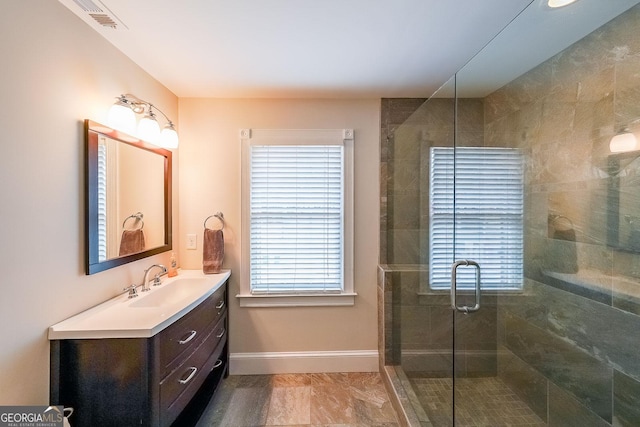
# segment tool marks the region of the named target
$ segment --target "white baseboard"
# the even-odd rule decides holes
[[[378,350],[363,350],[361,351],[334,351],[312,352],[274,352],[252,353],[230,353],[230,375],[238,375],[276,374],[295,373],[319,373],[342,372],[375,372],[379,371]]]

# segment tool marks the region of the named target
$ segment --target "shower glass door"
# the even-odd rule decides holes
[[[516,114],[502,116],[502,111],[493,110],[498,105],[503,108],[504,95],[491,79],[496,76],[496,68],[488,66],[503,63],[504,53],[494,51],[493,44],[499,44],[503,35],[499,34],[488,47],[469,62],[450,82],[454,96],[454,128],[453,147],[431,147],[431,192],[432,196],[430,238],[433,242],[430,247],[432,276],[430,287],[437,287],[439,282],[435,276],[442,270],[441,286],[445,286],[445,268],[450,286],[449,309],[451,313],[452,334],[451,419],[435,421],[439,425],[472,426],[491,426],[504,425],[521,426],[546,425],[546,414],[537,411],[516,392],[518,384],[508,379],[500,369],[504,369],[507,353],[503,351],[505,313],[524,299],[525,169],[530,151],[529,142],[517,130],[522,118]],[[449,234],[445,238],[438,236],[439,221],[451,223]],[[450,256],[450,264],[436,265],[440,252]],[[510,24],[517,25],[525,11]],[[536,2],[529,8],[539,8],[542,3]],[[510,30],[508,26],[503,32],[508,38]]]
[[[488,144],[485,138],[485,104],[483,100],[466,95],[459,74],[456,78],[455,116],[455,148],[432,148],[432,188],[438,186],[439,180],[436,176],[441,167],[453,168],[453,194],[445,206],[432,208],[432,221],[436,226],[441,217],[454,225],[450,240],[442,238],[451,249],[444,250],[433,244],[431,253],[448,252],[453,254],[453,263],[450,267],[450,305],[453,327],[453,418],[455,425],[545,425],[544,421],[502,380],[498,372],[502,305],[510,303],[522,295],[524,282],[524,178],[525,152],[522,147],[506,143]],[[437,238],[437,230],[433,230],[431,239]]]
[[[420,343],[421,349],[403,352],[403,365],[427,417],[434,426],[471,425],[544,425],[543,421],[499,378],[498,369],[501,324],[499,317],[500,304],[511,304],[513,296],[521,297],[523,289],[524,170],[526,155],[520,147],[486,144],[484,128],[485,106],[482,99],[461,96],[459,81],[456,75],[414,114],[426,127],[422,134],[423,154],[428,160],[428,189],[423,196],[429,200],[428,235],[428,280],[424,281],[417,311],[428,314],[429,327],[426,339]]]

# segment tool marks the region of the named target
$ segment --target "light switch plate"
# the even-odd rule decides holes
[[[197,249],[197,235],[195,234],[187,234],[187,236],[186,249],[190,250],[194,250]]]

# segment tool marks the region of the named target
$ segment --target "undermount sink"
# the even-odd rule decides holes
[[[151,337],[156,334],[190,311],[223,285],[231,275],[229,270],[216,274],[205,274],[200,270],[179,270],[179,275],[172,278],[165,278],[160,286],[151,286],[149,291],[145,292],[138,291],[138,298],[129,298],[126,292],[50,327],[48,335],[50,340],[59,339],[141,338]]]
[[[178,278],[168,283],[164,283],[156,287],[152,286],[149,292],[138,292],[138,297],[132,299],[133,301],[129,303],[129,307],[140,308],[154,308],[179,303],[184,299],[188,298],[193,295],[206,290],[211,287],[210,280],[205,277],[192,277],[190,278]]]

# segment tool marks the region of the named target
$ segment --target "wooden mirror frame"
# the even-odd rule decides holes
[[[84,123],[85,145],[85,216],[86,274],[89,275],[157,254],[172,250],[172,203],[171,199],[172,189],[172,155],[171,151],[160,148],[124,133],[117,131],[93,121],[87,119]],[[164,157],[164,243],[160,246],[137,253],[120,257],[99,261],[98,227],[98,142],[100,134],[114,140],[155,153]]]

